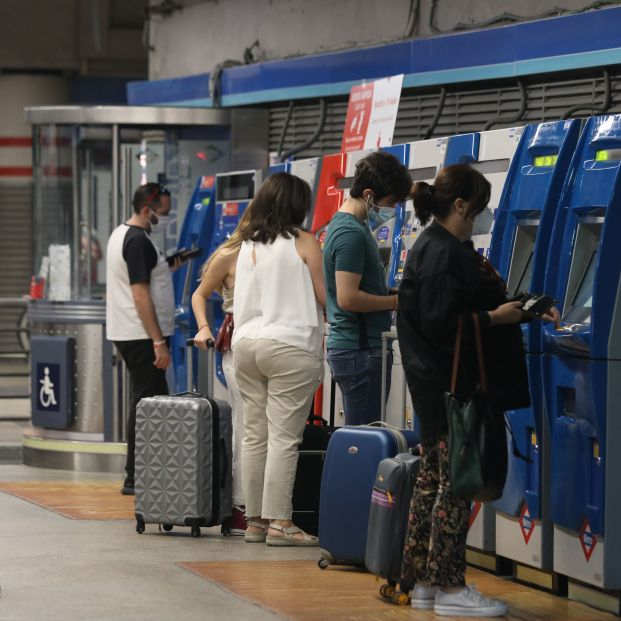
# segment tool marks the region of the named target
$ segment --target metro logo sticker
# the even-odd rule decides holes
[[[471,511],[469,520],[468,529],[470,529],[474,523],[480,511],[482,503],[478,501],[474,501],[471,508]]]
[[[202,176],[201,178],[200,189],[202,190],[211,189],[214,187],[215,181],[215,176]]]
[[[525,543],[527,545],[535,529],[535,523],[530,514],[526,503],[524,503],[522,509],[520,513],[519,522],[520,527]]]
[[[237,203],[226,203],[223,208],[223,216],[238,216],[239,214],[239,204]]]
[[[586,517],[579,532],[579,538],[583,552],[585,556],[586,561],[589,562],[597,543],[597,537],[593,534],[588,521]]]

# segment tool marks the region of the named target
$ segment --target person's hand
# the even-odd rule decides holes
[[[174,260],[173,264],[169,266],[170,273],[171,272],[175,272],[181,267],[183,262],[180,256],[177,256]]]
[[[560,329],[561,325],[560,321],[561,317],[559,310],[555,306],[550,309],[548,313],[541,315],[541,319],[546,322],[554,323],[555,329]]]
[[[194,337],[194,345],[198,348],[203,350],[207,350],[207,341],[211,340],[213,341],[215,340],[207,324],[198,331]]]
[[[167,369],[171,361],[171,357],[170,352],[166,343],[159,345],[154,345],[155,362],[153,363],[156,368],[164,370]]]
[[[523,302],[519,301],[513,301],[503,304],[492,311],[488,311],[492,325],[496,325],[518,323],[522,321],[525,314],[521,309]]]

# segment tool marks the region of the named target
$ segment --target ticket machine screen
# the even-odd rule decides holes
[[[589,323],[592,305],[594,281],[596,270],[598,249],[595,249],[591,255],[577,288],[574,296],[571,302],[571,307],[565,319],[572,323]]]
[[[254,196],[255,188],[255,172],[218,176],[216,188],[217,197],[216,198],[217,202],[223,202],[245,200],[249,200]]]
[[[532,277],[533,265],[533,258],[535,252],[531,251],[527,260],[526,264],[523,269],[520,279],[519,279],[515,293],[522,292],[530,292],[530,285]]]

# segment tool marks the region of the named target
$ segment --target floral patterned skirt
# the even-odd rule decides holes
[[[459,586],[465,584],[465,548],[470,512],[470,502],[457,497],[452,493],[448,465],[448,443],[446,435],[433,441],[423,442],[420,468],[415,484],[409,512],[409,520],[404,550],[402,583],[413,584],[418,582],[430,585],[444,587]]]

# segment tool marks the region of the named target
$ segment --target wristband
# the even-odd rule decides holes
[[[155,341],[154,339],[153,344],[153,345],[155,348],[160,347],[164,345],[166,345],[166,340],[165,338],[160,340]]]
[[[397,295],[393,295],[393,311],[397,311],[398,305],[398,299]]]
[[[202,330],[204,328],[208,328],[208,324],[206,323],[204,324],[203,324],[198,327],[198,331]]]

